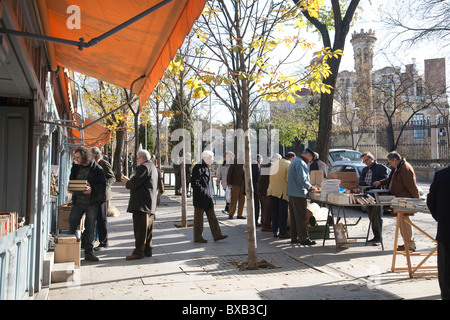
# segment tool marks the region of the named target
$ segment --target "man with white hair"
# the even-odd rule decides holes
[[[222,234],[220,228],[214,209],[212,182],[212,177],[210,167],[214,159],[214,155],[212,151],[207,150],[202,153],[202,163],[195,165],[192,171],[191,183],[193,190],[194,220],[193,232],[194,234],[194,242],[205,243],[208,241],[203,238],[203,213],[207,213],[206,214],[214,241],[225,239],[227,236]]]
[[[122,177],[122,181],[130,191],[130,197],[127,212],[133,213],[133,222],[135,241],[135,248],[132,255],[126,257],[127,260],[141,259],[145,256],[149,257],[152,256],[152,242],[153,224],[155,216],[157,200],[158,176],[157,170],[151,159],[149,152],[146,150],[139,150],[137,153],[137,160],[138,166],[135,175],[130,179],[124,176]]]

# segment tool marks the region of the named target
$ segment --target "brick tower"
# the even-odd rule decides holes
[[[356,94],[355,99],[356,105],[359,109],[368,111],[373,109],[372,88],[373,53],[374,45],[376,41],[375,32],[370,29],[367,33],[362,28],[360,33],[353,33],[351,41],[354,51],[354,56],[356,76]]]

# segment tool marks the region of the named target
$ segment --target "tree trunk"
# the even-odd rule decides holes
[[[317,152],[319,153],[320,159],[326,163],[328,163],[328,158],[331,138],[332,124],[333,103],[334,95],[334,89],[331,89],[330,94],[324,93],[321,94],[319,116],[319,128],[317,142]],[[340,61],[338,61],[335,59],[330,59],[330,63],[329,63],[333,73],[323,82],[330,85],[334,88],[335,86],[337,75],[334,70],[338,70]],[[338,65],[333,68],[334,64]]]
[[[247,205],[247,225],[248,247],[248,270],[254,270],[258,269],[257,245],[256,234],[256,224],[254,212],[254,207],[253,196],[254,194],[252,178],[252,167],[251,165],[252,161],[250,144],[249,125],[249,99],[245,99],[248,97],[248,91],[243,90],[243,99],[244,103],[242,105],[242,124],[244,132],[246,133],[244,139],[244,163],[245,185]]]
[[[113,167],[113,171],[115,172],[115,176],[117,181],[121,181],[122,169],[122,164],[121,157],[124,145],[125,137],[125,131],[121,130],[117,130],[116,133],[116,146],[114,154]]]

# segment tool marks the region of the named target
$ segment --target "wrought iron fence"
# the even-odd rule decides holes
[[[402,131],[396,150],[410,162],[414,166],[428,166],[436,164],[443,166],[450,166],[450,150],[447,137],[448,132],[441,124],[433,125],[428,120],[414,120],[405,125],[402,123],[396,123],[393,127],[395,140]],[[357,131],[353,138],[354,144],[360,138],[357,148],[360,152],[369,151],[376,155],[380,160],[386,156],[389,151],[388,137],[389,133],[388,127],[384,127],[378,126],[376,140],[374,133],[374,128],[369,126]],[[347,132],[334,132],[331,139],[331,148],[341,148],[352,149],[352,136]],[[439,156],[432,158],[432,148],[435,148],[435,154]],[[435,139],[434,144],[432,139]]]

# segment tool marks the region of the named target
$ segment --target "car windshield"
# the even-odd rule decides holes
[[[360,156],[361,158],[361,153],[357,151],[347,150],[340,150],[336,151],[333,151],[329,153],[333,161],[361,161]]]

